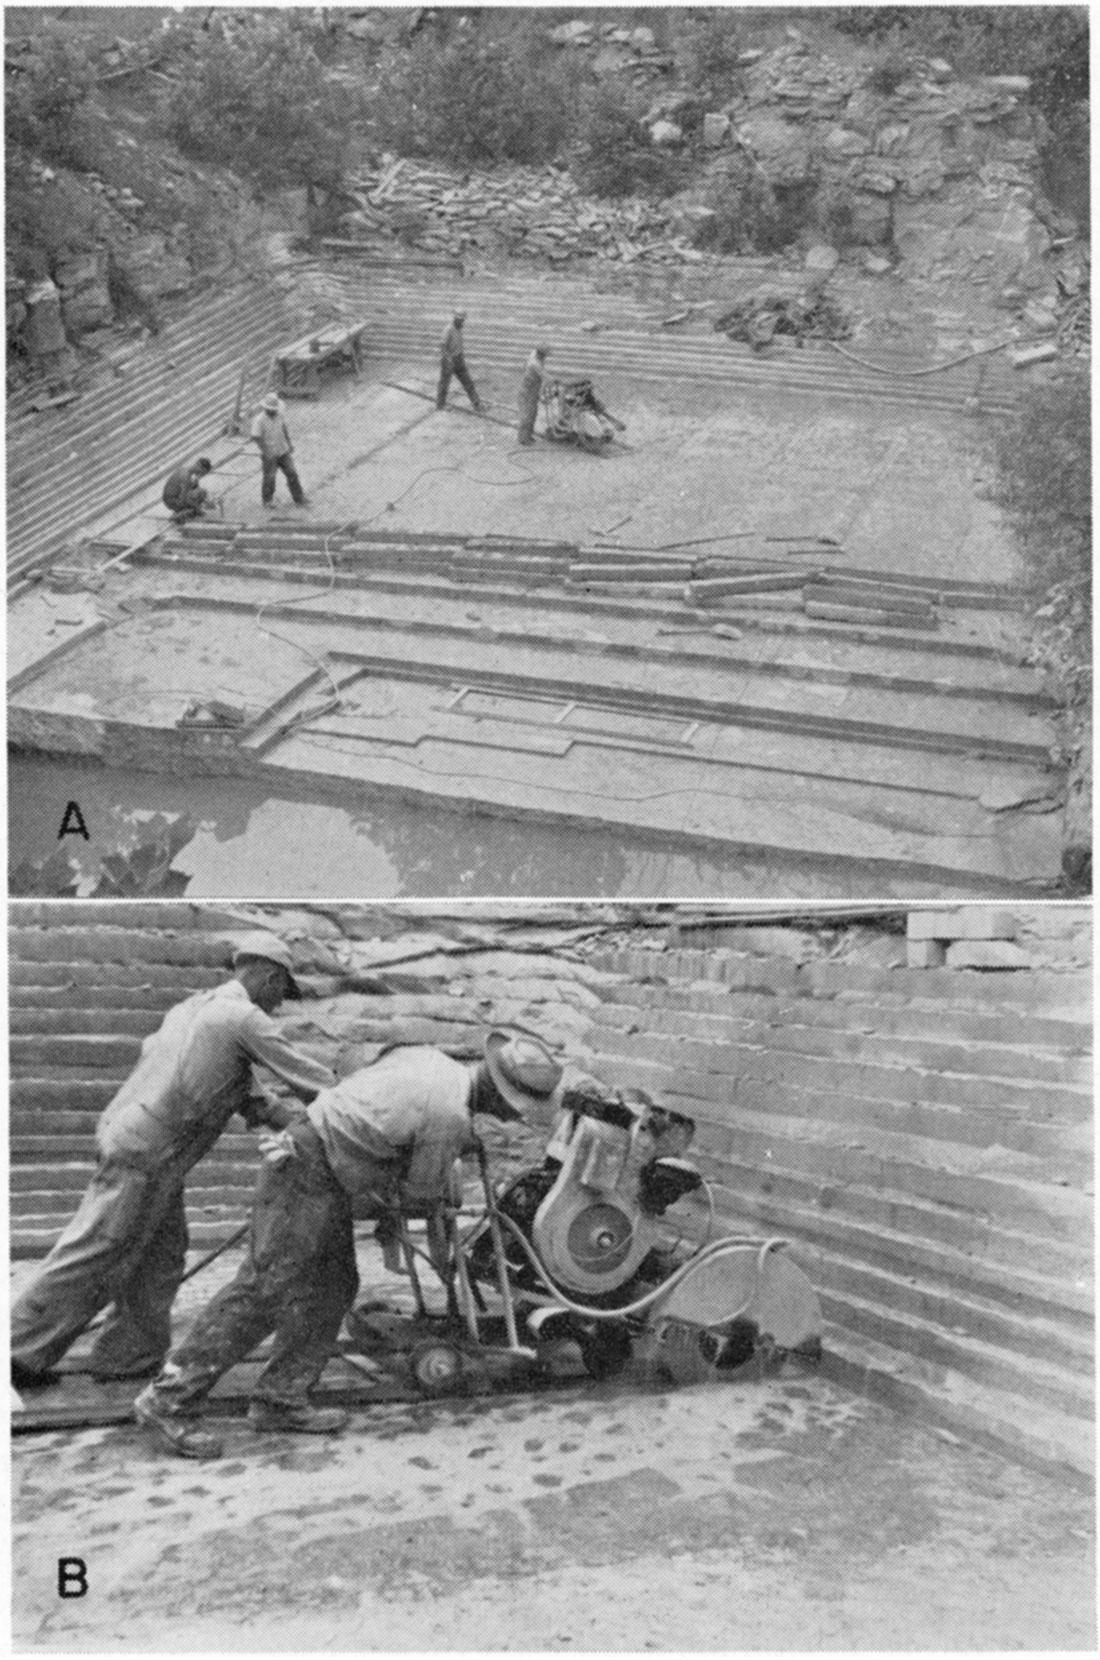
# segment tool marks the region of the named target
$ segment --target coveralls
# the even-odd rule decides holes
[[[293,445],[285,418],[281,411],[274,413],[262,411],[254,419],[251,430],[251,438],[259,442],[262,466],[261,499],[263,504],[269,504],[273,500],[278,470],[284,473],[293,501],[298,505],[304,505],[306,498],[293,461]]]
[[[519,423],[518,434],[520,443],[526,445],[533,443],[534,429],[544,377],[544,367],[536,353],[532,352],[525,366],[520,385],[519,398]]]
[[[162,496],[163,503],[178,521],[199,517],[210,504],[211,498],[199,483],[195,468],[182,465],[172,472],[165,484]]]
[[[234,1281],[211,1301],[148,1391],[158,1413],[190,1416],[223,1374],[274,1331],[274,1351],[253,1387],[254,1400],[282,1407],[304,1407],[331,1354],[358,1287],[352,1218],[380,1216],[396,1206],[406,1215],[426,1213],[451,1196],[455,1160],[474,1143],[470,1106],[473,1077],[470,1068],[435,1049],[411,1045],[390,1052],[318,1095],[305,1115],[287,1128],[295,1155],[279,1164],[264,1164],[256,1191],[248,1253]]]
[[[243,985],[235,979],[218,988],[197,993],[170,1010],[159,1030],[145,1040],[138,1065],[104,1112],[96,1129],[98,1167],[79,1209],[12,1308],[12,1359],[35,1373],[51,1369],[101,1308],[114,1304],[91,1352],[91,1370],[100,1375],[137,1375],[162,1362],[170,1346],[170,1311],[184,1271],[188,1239],[183,1197],[186,1174],[215,1143],[233,1114],[282,1128],[293,1115],[279,1104],[251,1098],[251,1066],[257,1062],[282,1078],[301,1099],[308,1100],[332,1082],[332,1072],[286,1043],[274,1022],[249,997]]]
[[[440,372],[437,393],[437,407],[441,409],[445,406],[451,377],[456,377],[464,389],[474,410],[480,411],[482,405],[465,361],[463,331],[459,325],[452,323],[447,329],[442,339],[441,350]]]

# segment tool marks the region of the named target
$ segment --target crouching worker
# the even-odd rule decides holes
[[[223,1450],[217,1438],[194,1423],[202,1403],[224,1373],[274,1332],[274,1351],[254,1385],[247,1420],[256,1431],[326,1434],[345,1427],[346,1412],[313,1407],[310,1400],[358,1289],[352,1217],[377,1218],[396,1207],[405,1215],[426,1215],[432,1228],[450,1198],[455,1159],[475,1145],[473,1115],[484,1114],[503,1120],[521,1119],[526,1110],[556,1106],[562,1069],[537,1039],[493,1031],[481,1062],[463,1063],[432,1047],[409,1046],[384,1052],[372,1065],[358,1067],[318,1095],[305,1116],[268,1141],[255,1198],[248,1251],[235,1280],[211,1302],[156,1378],[134,1403],[135,1416],[164,1446],[187,1458],[216,1458]]]
[[[214,510],[214,500],[202,486],[200,481],[213,470],[209,458],[201,457],[191,466],[181,465],[172,472],[166,482],[162,494],[163,504],[168,508],[178,525],[200,517]]]

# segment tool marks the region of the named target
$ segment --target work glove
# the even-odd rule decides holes
[[[258,1143],[260,1155],[264,1162],[274,1167],[278,1167],[298,1157],[298,1150],[294,1140],[287,1130],[276,1131],[264,1128],[259,1134]]]

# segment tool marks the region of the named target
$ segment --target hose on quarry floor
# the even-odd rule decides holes
[[[336,583],[336,568],[330,545],[330,533],[324,537],[323,550],[328,563],[328,581],[324,586],[288,602],[271,599],[258,605],[254,621],[259,631],[301,652],[329,682],[335,705],[334,713],[342,712],[343,700],[339,687],[327,663],[302,643],[291,639],[261,621],[263,612],[277,602],[294,609],[329,595],[334,591]],[[486,487],[507,487],[535,481],[533,475],[524,473],[522,478],[507,480],[481,478],[470,473],[459,463],[436,466],[422,470],[400,494],[373,515],[358,521],[359,525],[370,525],[392,510],[414,490],[421,480],[435,473],[456,473]],[[313,718],[312,711],[307,718]]]
[[[995,353],[1004,349],[1012,342],[1002,341],[994,345],[976,349],[956,358],[941,363],[910,370],[874,363],[855,354],[834,340],[826,339],[823,343],[851,362],[867,370],[900,379],[910,379],[932,375]]]

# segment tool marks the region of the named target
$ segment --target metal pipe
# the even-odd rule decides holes
[[[456,1228],[452,1232],[452,1238],[456,1278],[458,1287],[461,1310],[469,1336],[474,1343],[480,1343],[480,1331],[463,1244]]]
[[[415,1250],[409,1237],[406,1223],[403,1217],[399,1221],[399,1231],[400,1246],[407,1274],[411,1283],[418,1317],[425,1317],[428,1312],[415,1260]]]
[[[493,1246],[499,1288],[502,1301],[506,1335],[509,1347],[514,1350],[521,1348],[519,1343],[511,1288],[496,1203],[489,1175],[487,1154],[483,1143],[479,1141],[477,1145],[477,1156],[485,1194],[487,1219]]]

